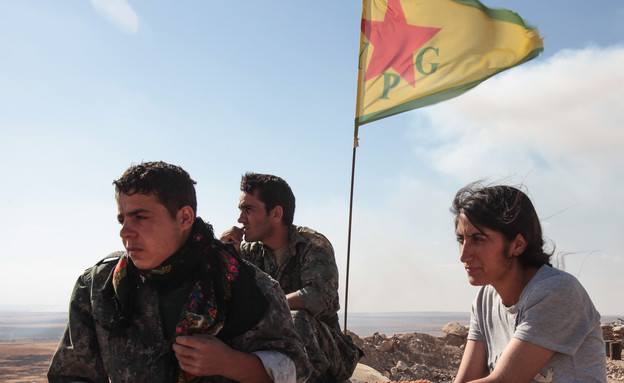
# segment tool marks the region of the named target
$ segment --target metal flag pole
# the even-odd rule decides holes
[[[345,296],[344,319],[344,332],[348,331],[347,330],[347,318],[348,308],[349,274],[350,257],[351,239],[352,217],[354,186],[355,161],[356,157],[356,150],[358,146],[357,128],[356,126],[354,141],[352,163],[350,194],[348,233],[347,250],[346,280],[345,283]]]

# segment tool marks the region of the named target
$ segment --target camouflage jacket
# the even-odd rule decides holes
[[[339,310],[338,283],[338,270],[335,260],[333,247],[326,237],[310,228],[291,225],[289,232],[288,250],[282,265],[278,268],[276,259],[272,252],[260,242],[245,243],[241,244],[241,256],[251,262],[277,280],[286,294],[297,291],[299,296],[311,314],[333,327],[338,325],[337,311]]]
[[[69,322],[48,371],[49,382],[131,382],[136,383],[173,382],[177,379],[178,365],[171,347],[173,339],[167,340],[164,333],[160,310],[158,293],[146,283],[137,287],[136,298],[139,313],[126,320],[131,322],[121,330],[111,329],[111,324],[119,320],[115,300],[111,298],[111,277],[120,254],[117,253],[85,271],[76,282],[70,303]],[[302,383],[309,374],[309,363],[291,319],[284,294],[277,283],[248,263],[241,262],[251,272],[247,274],[269,304],[260,314],[259,321],[246,331],[222,340],[232,348],[249,353],[262,350],[278,351],[294,361],[297,371],[297,381]],[[196,382],[232,382],[222,377],[203,377]],[[245,316],[245,307],[234,310],[240,316]]]

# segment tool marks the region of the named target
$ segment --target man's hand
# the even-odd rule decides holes
[[[301,299],[298,294],[298,290],[293,292],[286,295],[287,302],[289,307],[291,310],[296,309],[303,309],[307,310],[307,308],[304,303]]]
[[[221,234],[220,239],[223,242],[232,242],[237,251],[240,251],[240,245],[243,239],[244,232],[242,228],[236,227],[234,226]]]
[[[207,376],[218,375],[242,382],[271,382],[261,361],[257,356],[234,350],[213,335],[203,334],[188,336],[178,336],[172,347],[183,371],[196,376]]]
[[[173,348],[182,370],[197,376],[223,375],[221,369],[225,362],[229,359],[228,355],[233,350],[213,335],[203,334],[199,334],[191,336],[180,336],[176,338]]]

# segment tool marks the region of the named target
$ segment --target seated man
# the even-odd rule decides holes
[[[540,222],[531,201],[521,190],[507,186],[484,187],[477,184],[472,184],[458,191],[451,210],[455,215],[455,228],[460,250],[460,259],[467,271],[469,283],[476,286],[482,286],[473,304],[468,340],[455,383],[472,382],[606,382],[606,359],[599,315],[588,295],[576,278],[551,266],[549,259],[552,255],[543,250],[544,244]]]
[[[119,180],[114,181],[122,241],[126,251],[115,253],[85,271],[76,282],[70,303],[69,322],[48,371],[49,382],[294,382],[303,382],[309,374],[309,365],[279,285],[246,261],[241,260],[233,249],[214,238],[212,227],[196,215],[195,181],[181,168],[161,162],[150,162],[130,167]]]
[[[338,272],[331,243],[322,235],[311,229],[293,225],[295,198],[288,184],[281,178],[266,174],[247,173],[242,177],[239,207],[241,212],[238,221],[243,227],[234,227],[223,233],[220,239],[233,242],[244,258],[253,263],[278,281],[285,293],[297,329],[305,345],[307,353],[313,367],[313,372],[308,382],[342,382],[350,378],[362,354],[349,337],[340,330],[337,313],[339,308],[338,287]],[[246,242],[242,243],[243,235]]]

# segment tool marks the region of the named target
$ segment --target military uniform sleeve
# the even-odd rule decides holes
[[[285,355],[293,361],[296,369],[297,382],[305,382],[310,373],[310,366],[302,343],[293,324],[284,294],[277,282],[256,268],[255,279],[258,286],[268,301],[268,306],[257,324],[249,330],[235,337],[228,342],[231,347],[249,353],[260,351],[274,351]]]
[[[328,317],[334,315],[339,309],[338,286],[338,270],[335,260],[333,248],[331,244],[325,237],[318,233],[314,233],[301,249],[301,242],[297,249],[297,255],[300,259],[301,265],[301,278],[302,288],[298,291],[298,295],[310,313],[317,317]]]
[[[109,382],[108,378],[103,366],[102,359],[100,355],[91,306],[91,275],[87,270],[76,282],[71,298],[68,323],[63,336],[50,364],[47,376],[50,383],[80,382]]]

